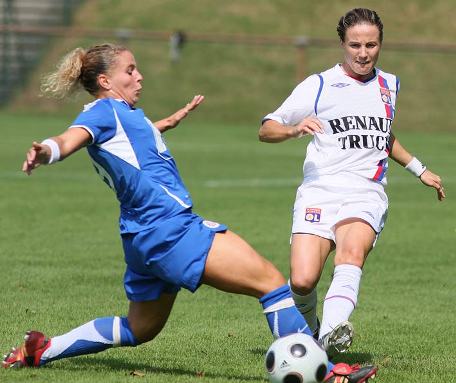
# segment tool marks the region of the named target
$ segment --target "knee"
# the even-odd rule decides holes
[[[129,318],[130,327],[134,336],[135,336],[138,345],[152,340],[158,335],[164,326],[164,323],[153,323],[142,321],[134,320]]]
[[[349,248],[345,248],[339,251],[336,251],[335,259],[334,260],[336,265],[343,264],[350,264],[355,266],[362,267],[367,256],[362,248],[355,247],[351,247]]]
[[[315,276],[308,274],[300,272],[296,272],[292,271],[291,273],[290,280],[291,289],[295,292],[302,295],[306,295],[314,290],[319,280],[319,276]]]

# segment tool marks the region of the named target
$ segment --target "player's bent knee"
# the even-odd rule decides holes
[[[290,280],[291,287],[294,292],[304,295],[308,294],[313,291],[317,284],[319,279],[318,276],[313,276],[295,272],[297,273],[292,272]]]
[[[336,266],[342,264],[350,264],[355,266],[362,267],[363,266],[368,254],[366,254],[363,250],[357,249],[349,249],[336,254],[334,261]]]
[[[164,323],[162,324],[149,325],[145,324],[131,324],[132,331],[139,344],[141,344],[153,340],[160,332],[164,328]]]

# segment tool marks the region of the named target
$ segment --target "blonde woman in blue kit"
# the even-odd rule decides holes
[[[191,197],[180,176],[175,162],[162,138],[163,132],[173,128],[203,101],[204,97],[199,95],[172,116],[153,123],[135,106],[141,95],[143,77],[138,68],[133,54],[126,47],[104,44],[85,49],[78,48],[69,53],[45,83],[45,92],[65,96],[80,85],[96,99],[85,107],[66,131],[59,135],[32,144],[21,169],[29,175],[39,166],[56,163],[85,147],[99,176],[113,190],[120,204],[120,229],[126,265],[124,286],[129,305],[128,316],[110,316],[94,319],[60,336],[48,337],[39,331],[26,332],[24,344],[8,353],[3,360],[4,368],[39,367],[59,359],[100,352],[115,346],[134,346],[154,339],[166,324],[178,292],[183,287],[194,293],[202,283],[226,292],[246,295],[258,298],[273,336],[278,338],[298,331],[312,335],[304,319],[295,306],[285,279],[272,263],[263,258],[245,241],[222,224],[204,219],[193,212]],[[326,381],[331,383],[339,376],[371,376],[377,369],[373,366],[360,367],[341,364],[330,364]]]

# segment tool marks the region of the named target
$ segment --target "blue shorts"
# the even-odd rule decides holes
[[[192,213],[186,213],[169,219],[156,227],[148,228],[137,233],[130,233],[122,234],[122,240],[127,267],[124,277],[124,286],[128,299],[132,301],[142,301],[157,300],[162,293],[176,293],[183,287],[193,292],[200,286],[202,277],[205,267],[206,260],[216,232],[226,232],[227,226],[215,222],[207,221]]]

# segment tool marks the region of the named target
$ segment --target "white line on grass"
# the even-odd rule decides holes
[[[293,178],[261,178],[239,179],[220,179],[208,180],[203,183],[203,186],[210,188],[245,188],[278,187],[299,186],[302,179],[298,177]],[[406,177],[402,177],[392,176],[388,177],[388,183],[392,185],[397,184],[413,184],[417,182],[416,178],[411,177],[410,178],[407,173]],[[455,183],[455,179],[444,177],[444,184],[451,184]]]
[[[255,178],[243,179],[239,178],[215,179],[203,180],[202,185],[207,188],[267,188],[276,187],[276,188],[293,186],[296,187],[300,185],[302,179],[300,177],[280,178],[269,178]],[[97,179],[96,175],[89,172],[84,172],[75,171],[68,173],[52,173],[40,174],[39,177],[43,179],[80,180]],[[405,176],[388,176],[388,182],[390,185],[399,184],[409,184],[411,185],[419,181],[412,176],[405,174]],[[27,179],[27,177],[23,172],[17,171],[0,171],[0,179]],[[444,177],[443,179],[444,185],[452,184],[456,183],[456,178]],[[192,182],[198,182],[194,178]]]

